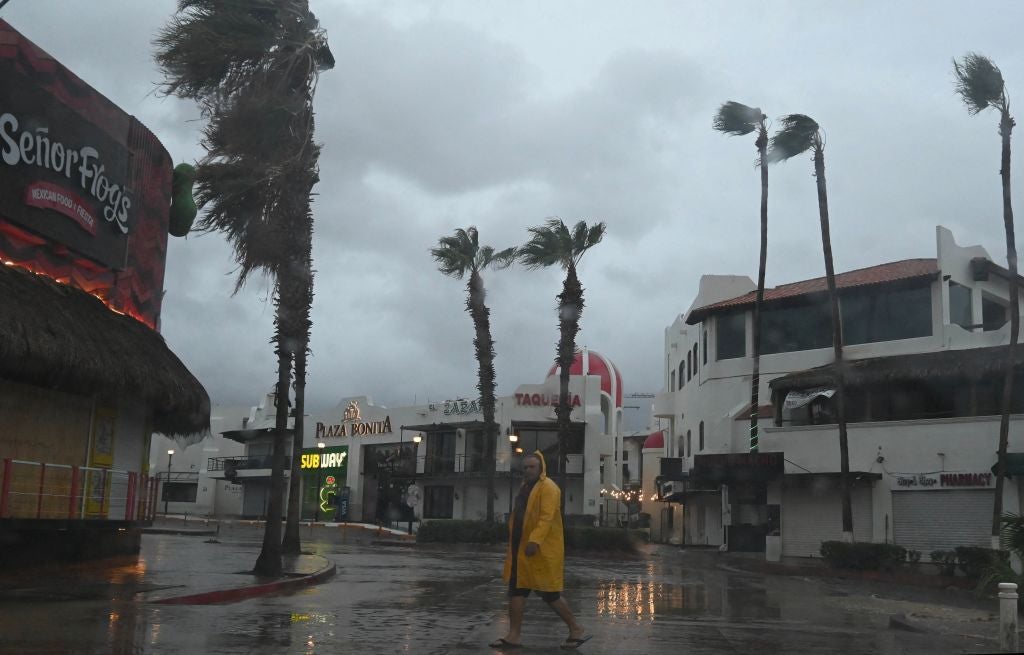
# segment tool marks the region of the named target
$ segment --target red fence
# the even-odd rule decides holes
[[[159,484],[156,478],[128,471],[8,459],[3,460],[0,470],[0,519],[12,518],[27,519],[83,519],[143,521],[152,520],[155,514],[156,496]]]

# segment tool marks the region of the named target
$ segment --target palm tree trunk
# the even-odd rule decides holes
[[[308,349],[311,326],[310,316],[313,297],[313,278],[311,254],[312,226],[312,216],[308,215],[303,237],[303,254],[304,268],[302,272],[301,291],[297,301],[302,304],[298,311],[299,321],[295,327],[297,344],[295,355],[295,416],[293,426],[291,474],[289,482],[288,506],[282,550],[284,554],[297,555],[301,553],[301,542],[299,526],[301,515],[301,456],[304,443],[304,398]]]
[[[845,377],[844,372],[842,326],[831,248],[823,147],[819,143],[815,143],[814,156],[814,164],[818,198],[823,250],[826,270],[826,278],[830,299],[833,333],[833,342],[836,377],[836,399],[839,436],[841,479],[842,528],[844,541],[853,542],[853,532],[852,507],[849,480],[849,457],[845,405]]]
[[[483,280],[478,271],[472,270],[468,284],[467,309],[474,323],[475,332],[474,343],[476,356],[478,363],[478,386],[484,419],[484,452],[483,457],[487,484],[486,497],[486,522],[494,522],[495,455],[497,432],[497,426],[495,422],[495,390],[494,347],[489,324],[489,310],[486,305]]]
[[[1014,122],[1008,111],[1003,109],[1000,124],[1001,146],[1001,176],[1003,200],[1003,213],[1009,275],[1010,325],[1010,335],[1001,403],[1001,414],[996,471],[996,484],[992,526],[992,548],[998,549],[1006,464],[1006,455],[1008,447],[1009,418],[1012,404],[1015,369],[1016,347],[1019,338],[1020,320],[1017,275],[1017,258],[1011,199],[1010,172],[1011,134]]]
[[[278,379],[276,389],[276,418],[273,442],[270,491],[262,549],[254,567],[255,574],[271,577],[279,577],[282,573],[281,521],[282,517],[283,474],[285,455],[285,440],[287,433],[289,387],[291,368],[291,354],[287,349],[282,331],[278,328],[276,351],[278,358]],[[281,286],[279,282],[279,300],[281,295]]]
[[[750,452],[758,452],[759,446],[758,419],[759,405],[761,333],[761,309],[764,293],[767,246],[768,212],[768,172],[767,151],[768,137],[766,128],[762,120],[756,145],[759,153],[761,184],[760,226],[760,242],[758,284],[754,309],[752,335],[753,347],[753,359],[751,389],[750,430],[749,447]]]
[[[561,293],[558,297],[559,305],[559,322],[560,338],[558,346],[558,363],[560,367],[560,378],[559,402],[555,410],[557,420],[558,440],[558,483],[561,488],[561,510],[564,514],[566,498],[566,448],[572,433],[569,391],[570,370],[575,358],[576,350],[576,336],[579,330],[579,323],[584,306],[583,290],[577,276],[575,265],[569,264]]]

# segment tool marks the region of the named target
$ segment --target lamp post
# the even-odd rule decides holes
[[[168,506],[169,502],[168,497],[168,490],[167,485],[169,481],[170,477],[173,454],[176,452],[172,449],[168,449],[167,452],[168,456],[167,475],[164,484],[163,494],[165,501],[165,518],[168,514]]]
[[[508,511],[509,517],[511,517],[512,511],[512,492],[513,488],[512,479],[513,468],[512,466],[514,453],[517,450],[516,445],[518,441],[518,435],[514,434],[509,434],[508,437],[510,444],[509,474],[508,493]]]
[[[324,442],[321,441],[316,444],[319,451],[317,466],[317,484],[315,498],[315,507],[314,522],[319,522],[319,513],[321,505],[321,501],[320,496],[322,492],[322,475],[323,453],[326,446]]]

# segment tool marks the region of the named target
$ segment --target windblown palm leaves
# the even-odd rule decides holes
[[[989,58],[969,52],[961,61],[954,60],[955,91],[960,96],[971,115],[975,115],[989,108],[995,109],[1000,114],[999,131],[1001,139],[1001,174],[1004,230],[1007,251],[1008,285],[1010,304],[1010,337],[1003,386],[996,472],[996,483],[991,532],[993,549],[999,547],[999,538],[1003,492],[1005,481],[1005,462],[1008,446],[1009,418],[1013,394],[1016,346],[1019,336],[1020,322],[1017,271],[1018,267],[1011,197],[1010,177],[1011,159],[1011,135],[1015,122],[1009,111],[1009,102],[1002,75],[998,67]]]
[[[808,116],[800,114],[785,115],[780,119],[781,127],[769,141],[768,158],[770,163],[781,162],[807,151],[813,147],[821,147],[821,138],[818,124]]]
[[[163,92],[196,101],[207,123],[202,143],[208,152],[197,168],[198,202],[205,212],[197,226],[199,230],[223,232],[229,238],[239,267],[236,292],[253,271],[264,271],[275,278],[275,352],[278,358],[277,397],[287,399],[293,358],[305,358],[309,335],[309,304],[312,298],[312,269],[309,256],[312,233],[310,193],[317,180],[318,148],[313,141],[312,97],[318,72],[334,65],[324,34],[305,0],[179,0],[178,12],[156,38],[156,58],[165,75]],[[268,512],[263,548],[255,567],[260,574],[279,575],[281,571],[281,528],[284,452],[284,436],[288,427],[287,411],[278,411]],[[298,489],[294,489],[295,502],[288,514],[287,549],[298,552]],[[293,442],[293,481],[298,481],[298,453],[301,448],[301,417],[297,417]],[[301,406],[304,380],[296,380],[297,406]]]
[[[486,295],[481,272],[489,268],[500,269],[505,268],[514,262],[516,255],[515,247],[499,251],[489,246],[480,246],[477,227],[456,230],[453,235],[440,238],[438,247],[431,249],[431,254],[437,263],[439,271],[446,276],[461,279],[468,274],[466,308],[473,320],[475,332],[474,345],[478,368],[478,387],[485,424],[483,461],[487,478],[486,520],[492,523],[494,519],[494,481],[497,426],[495,419],[495,393],[494,346],[489,323],[489,309],[485,303]]]
[[[760,374],[761,308],[763,301],[766,265],[768,216],[767,211],[768,188],[767,155],[768,136],[767,132],[766,117],[759,108],[753,108],[734,101],[728,101],[722,105],[713,120],[713,128],[728,135],[741,136],[757,131],[757,138],[755,144],[758,154],[757,161],[760,169],[761,183],[759,263],[758,282],[754,310],[752,337],[753,345],[753,362],[751,384],[751,401],[749,423],[749,450],[756,453],[759,448],[758,422]]]
[[[575,358],[577,333],[584,306],[583,289],[579,281],[576,270],[584,254],[602,240],[606,229],[605,222],[599,222],[589,226],[581,220],[570,230],[559,218],[551,218],[541,226],[529,228],[531,238],[519,251],[518,259],[531,270],[556,265],[567,271],[562,290],[558,297],[559,328],[560,334],[556,360],[560,368],[560,389],[559,402],[555,409],[558,429],[558,481],[563,490],[562,499],[563,509],[565,501],[565,478],[566,450],[571,434],[571,407],[569,403],[569,388],[570,368]]]

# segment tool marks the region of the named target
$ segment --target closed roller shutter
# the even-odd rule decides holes
[[[804,488],[784,489],[781,511],[782,533],[782,554],[786,556],[820,556],[820,546],[823,541],[842,540],[842,519],[840,493],[836,488],[823,492]],[[869,543],[872,539],[872,500],[870,487],[855,487],[851,493],[855,540]]]
[[[947,491],[907,491],[893,492],[893,531],[895,542],[906,548],[920,551],[926,558],[932,550],[950,550],[958,546],[990,546],[991,520],[995,493],[990,490],[951,490]]]

